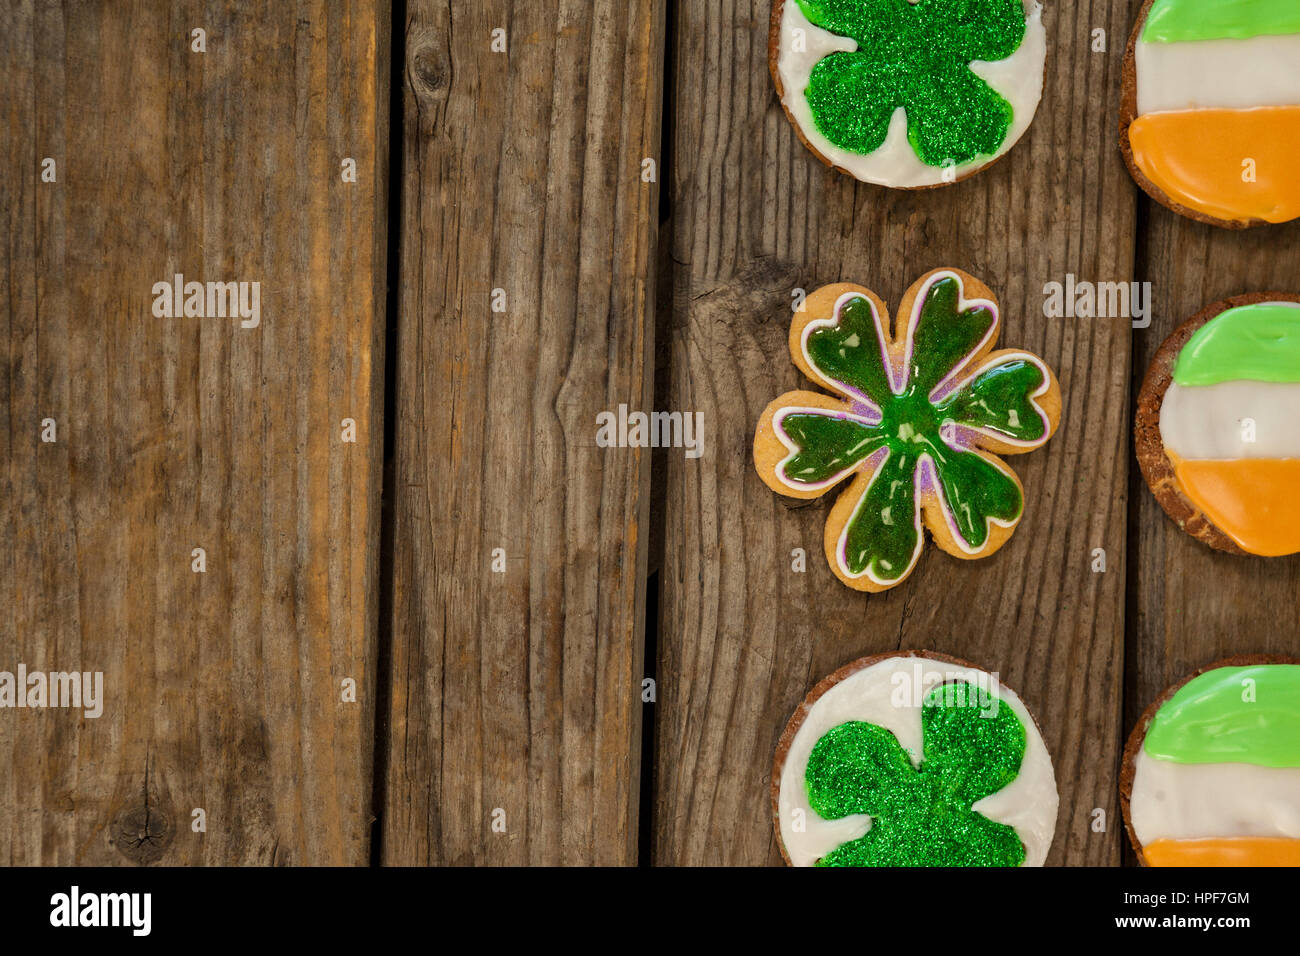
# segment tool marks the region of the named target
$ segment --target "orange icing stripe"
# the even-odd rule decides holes
[[[1177,479],[1187,497],[1218,527],[1247,551],[1261,556],[1280,556],[1300,552],[1300,458],[1282,459],[1242,459],[1238,460],[1182,459],[1170,453]]]
[[[1241,837],[1188,840],[1159,839],[1142,847],[1148,865],[1164,867],[1180,866],[1191,867],[1291,867],[1300,865],[1300,840],[1286,838]]]
[[[1297,174],[1296,156],[1300,156],[1300,105],[1246,109],[1215,109],[1157,112],[1144,115],[1133,122],[1128,133],[1136,166],[1173,201],[1216,218],[1227,220],[1257,219],[1277,223],[1300,217],[1300,178]],[[1254,159],[1256,182],[1243,182],[1244,160]]]

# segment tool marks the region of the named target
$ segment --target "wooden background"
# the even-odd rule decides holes
[[[1051,864],[1114,865],[1125,860],[1115,789],[1122,741],[1144,704],[1188,670],[1231,652],[1296,651],[1300,560],[1247,560],[1209,552],[1167,521],[1134,468],[1130,436],[1134,387],[1163,336],[1205,303],[1236,292],[1291,288],[1300,274],[1300,223],[1237,235],[1180,219],[1142,197],[1122,167],[1116,136],[1121,53],[1140,0],[1056,0],[1045,11],[1051,46],[1044,100],[1025,140],[992,169],[947,189],[904,194],[859,184],[823,167],[799,144],[776,99],[767,70],[768,0],[649,0],[200,2],[18,0],[0,9],[0,207],[8,239],[0,248],[0,394],[5,420],[0,461],[0,669],[103,670],[107,701],[98,721],[64,710],[0,712],[0,862],[231,864],[778,864],[767,799],[772,750],[789,713],[818,678],[859,655],[912,646],[946,651],[1000,673],[1037,715],[1055,762],[1062,803]],[[931,549],[906,585],[874,597],[839,586],[820,555],[827,503],[792,508],[757,479],[748,449],[760,410],[799,379],[785,347],[793,289],[860,281],[895,303],[914,278],[940,264],[965,268],[993,287],[1005,311],[1004,341],[1043,354],[1063,382],[1064,426],[1045,450],[1015,460],[1030,502],[1019,533],[992,560],[960,563]],[[595,415],[619,406],[703,413],[706,454],[596,447]],[[262,322],[151,316],[152,284],[178,272],[194,280],[261,280]],[[1043,285],[1070,275],[1091,281],[1151,281],[1155,321],[1044,318]],[[807,573],[791,571],[792,548],[809,552]],[[57,182],[40,181],[44,158],[56,160]]]

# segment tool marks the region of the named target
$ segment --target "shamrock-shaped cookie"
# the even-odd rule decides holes
[[[1051,847],[1059,803],[1050,753],[1027,707],[997,676],[958,659],[930,651],[910,650],[857,659],[817,683],[794,712],[775,747],[771,789],[774,828],[783,857],[793,866],[1043,866]]]
[[[1027,129],[1041,96],[1046,50],[1045,33],[1037,0],[775,0],[769,55],[771,68],[783,105],[804,142],[822,159],[865,181],[908,188],[954,181],[988,164],[1010,148]]]
[[[1025,751],[1026,729],[1009,707],[1000,706],[988,693],[966,682],[937,686],[927,694],[922,707],[923,760],[916,768],[892,732],[870,723],[850,720],[831,729],[813,747],[804,774],[810,807],[824,820],[838,820],[858,813],[873,818],[867,834],[842,845],[818,860],[818,866],[1020,866],[1025,860],[1025,848],[1013,827],[994,822],[971,808],[973,804],[1009,785],[1018,775]]]
[[[919,279],[903,299],[892,336],[886,326],[887,306],[871,291],[849,283],[826,286],[809,295],[792,323],[788,341],[795,364],[812,380],[837,394],[837,398],[810,391],[790,391],[771,403],[761,417],[754,440],[754,464],[765,483],[783,496],[814,499],[848,479],[827,520],[823,545],[833,571],[847,586],[877,592],[896,586],[913,571],[923,546],[922,520],[941,549],[961,558],[988,557],[1008,539],[1025,510],[1020,480],[996,454],[1022,453],[1042,446],[1060,421],[1061,393],[1052,371],[1038,356],[1016,349],[991,351],[999,331],[999,310],[988,287],[959,270],[940,268]]]

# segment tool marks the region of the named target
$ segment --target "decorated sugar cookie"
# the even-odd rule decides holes
[[[1042,866],[1053,839],[1058,799],[1051,759],[1035,722],[1019,698],[992,675],[962,661],[929,652],[911,651],[859,659],[819,682],[792,716],[777,746],[772,782],[774,823],[785,860],[795,866]]]
[[[1148,866],[1300,866],[1300,661],[1259,656],[1233,658],[1217,663],[1167,691],[1143,714],[1126,747],[1121,781],[1121,802],[1129,835],[1141,860]]]
[[[1007,153],[1028,129],[1042,95],[1047,43],[1040,4],[1031,0],[774,0],[769,45],[770,67],[782,105],[804,144],[821,160],[863,181],[898,188],[930,187],[965,178]]]
[[[1277,556],[1300,552],[1300,370],[1300,295],[1262,294],[1235,298],[1214,304],[1175,331],[1156,354],[1139,396],[1135,444],[1143,475],[1164,509],[1183,530],[1213,547],[1232,553]]]
[[[960,558],[985,558],[1005,543],[1023,515],[1025,503],[1021,481],[997,455],[1026,452],[1042,446],[1055,431],[1061,412],[1060,389],[1052,372],[1039,357],[1018,349],[991,351],[999,333],[999,309],[988,287],[956,269],[939,269],[919,279],[905,294],[891,335],[886,304],[870,290],[849,283],[826,286],[809,295],[792,322],[788,343],[796,366],[812,381],[836,394],[794,390],[774,400],[761,415],[754,441],[754,463],[765,484],[782,495],[810,500],[844,484],[825,526],[824,548],[832,570],[842,582],[858,590],[881,591],[900,584],[915,567],[923,547],[922,521],[941,549]]]
[[[1156,200],[1191,218],[1231,228],[1288,221],[1300,215],[1300,178],[1296,174],[1300,145],[1300,4],[1294,0],[1147,0],[1131,37],[1124,66],[1120,142],[1134,179]]]

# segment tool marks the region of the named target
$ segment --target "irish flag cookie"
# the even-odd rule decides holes
[[[1232,228],[1287,221],[1300,216],[1300,178],[1296,174],[1300,145],[1300,3],[1295,0],[1147,0],[1130,40],[1124,67],[1120,142],[1134,179],[1156,200],[1191,218]]]
[[[941,549],[965,560],[989,556],[1009,538],[1025,511],[1024,493],[1018,477],[997,455],[1026,452],[1045,445],[1059,423],[1062,396],[1054,375],[1043,360],[1021,349],[992,350],[999,333],[999,308],[990,290],[966,272],[941,268],[922,277],[905,294],[891,332],[885,301],[861,286],[841,283],[824,287],[808,296],[792,322],[788,341],[794,363],[812,382],[833,392],[791,391],[771,402],[759,420],[754,441],[754,461],[760,477],[774,492],[808,500],[843,485],[825,526],[824,549],[834,574],[852,589],[879,592],[900,584],[915,568],[923,548],[922,522]]]
[[[803,143],[822,161],[863,181],[899,188],[921,188],[952,182],[973,174],[1011,149],[1030,126],[1042,93],[1047,43],[1040,5],[1034,0],[773,0],[768,58],[780,101]]]
[[[1300,866],[1300,660],[1245,655],[1216,663],[1165,692],[1144,714],[1127,743],[1121,780],[1121,801],[1128,833],[1141,860],[1148,866]]]
[[[1217,302],[1175,331],[1156,354],[1139,395],[1135,446],[1144,476],[1165,511],[1188,533],[1215,548],[1232,553],[1277,556],[1300,552],[1300,374],[1300,295],[1258,294]]]
[[[845,666],[816,685],[790,719],[776,750],[771,792],[775,828],[786,862],[796,866],[1042,866],[1054,836],[1058,798],[1051,758],[1033,718],[1018,697],[992,675],[958,659],[920,650],[866,657]]]

